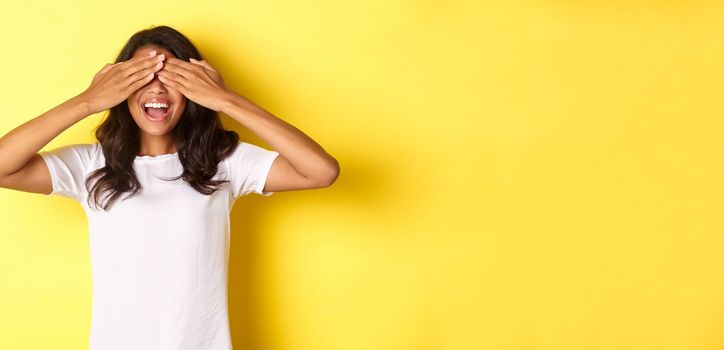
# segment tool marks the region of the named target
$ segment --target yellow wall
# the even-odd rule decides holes
[[[724,349],[724,153],[722,107],[724,7],[715,1],[575,0],[442,1],[140,1],[67,3],[50,1],[4,6],[0,13],[2,134],[84,90],[97,70],[112,60],[131,34],[153,24],[169,24],[191,37],[232,88],[308,134],[341,162],[341,176],[331,188],[243,198],[232,211],[231,322],[235,349],[307,350],[628,349]],[[70,200],[0,189],[0,349],[81,349],[86,346],[90,318],[91,286],[86,221],[80,205]],[[90,142],[101,115],[94,115],[65,131],[44,149],[76,142]],[[223,120],[250,142],[267,146],[226,116]]]

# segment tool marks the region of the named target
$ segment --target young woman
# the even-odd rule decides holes
[[[238,197],[252,193],[268,196],[274,192],[327,187],[335,181],[339,172],[338,162],[305,134],[226,87],[219,73],[203,59],[192,43],[182,34],[166,25],[135,32],[113,63],[105,65],[95,76],[87,90],[14,129],[0,139],[0,187],[22,191],[63,196],[78,201],[83,207],[88,219],[93,291],[90,349],[184,349],[227,350],[232,348],[228,324],[227,281],[229,250],[229,212]],[[38,151],[60,133],[85,117],[110,109],[95,133],[98,143],[74,144],[47,151]],[[217,112],[223,112],[253,132],[273,147],[274,151],[240,141],[237,133],[223,128]]]

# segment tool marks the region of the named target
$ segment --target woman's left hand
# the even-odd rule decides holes
[[[177,90],[189,99],[203,106],[216,111],[220,111],[224,103],[224,98],[231,92],[226,88],[221,76],[213,67],[203,60],[198,61],[192,58],[190,63],[177,58],[168,57],[165,61],[162,69],[156,73],[161,82]]]

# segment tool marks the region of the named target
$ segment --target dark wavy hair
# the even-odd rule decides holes
[[[201,194],[209,195],[215,192],[219,186],[229,180],[210,180],[216,175],[219,162],[233,152],[239,143],[239,136],[236,132],[224,129],[217,112],[187,99],[185,109],[178,122],[172,131],[174,141],[183,170],[179,176],[165,180],[173,181],[181,178]],[[105,166],[93,171],[86,180],[85,185],[89,193],[88,204],[92,198],[97,207],[103,194],[107,193],[106,200],[101,206],[106,211],[124,192],[131,192],[126,198],[133,196],[142,188],[132,165],[140,150],[139,128],[132,117],[128,107],[127,100],[109,109],[106,119],[95,129],[95,135],[101,146],[105,159]],[[115,59],[116,63],[131,59],[136,50],[146,45],[153,45],[164,48],[179,59],[187,61],[191,58],[202,60],[202,56],[189,39],[176,30],[168,26],[151,26],[132,35]],[[89,183],[97,178],[91,189]]]

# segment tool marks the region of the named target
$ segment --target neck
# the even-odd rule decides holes
[[[155,156],[164,154],[168,154],[172,153],[177,152],[177,150],[170,134],[157,136],[155,135],[149,135],[141,132],[141,139],[140,156],[148,155],[149,156]]]

